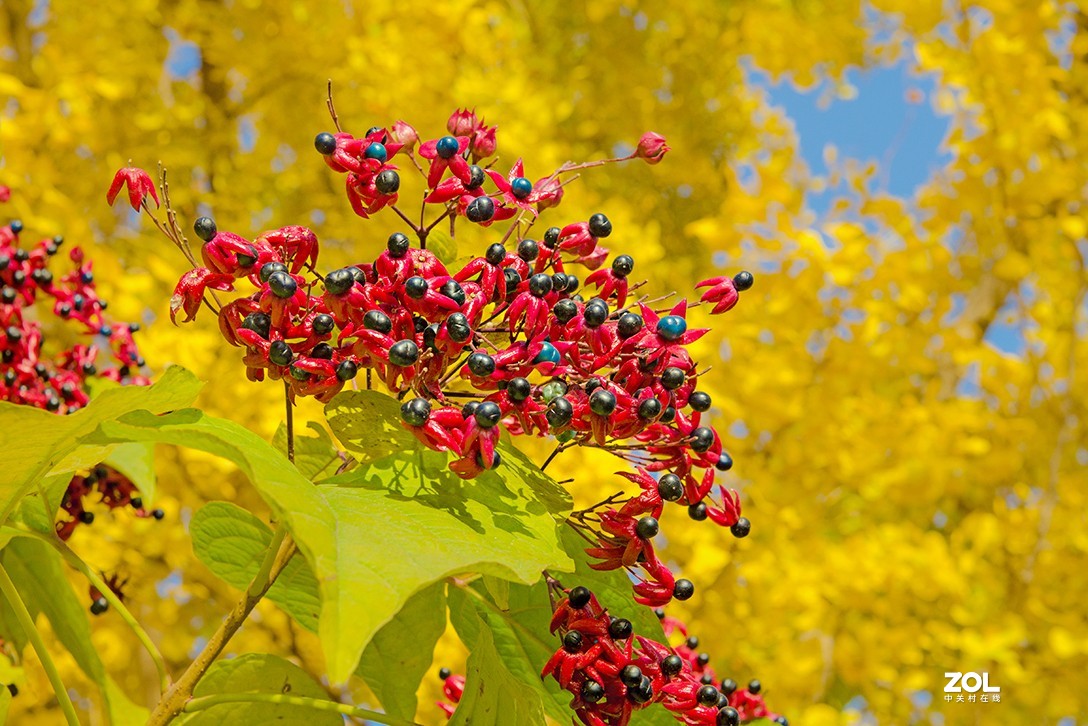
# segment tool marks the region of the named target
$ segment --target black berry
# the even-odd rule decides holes
[[[603,213],[596,213],[591,216],[588,221],[588,226],[590,234],[599,238],[608,237],[612,231],[612,225],[608,218]]]
[[[206,242],[210,241],[217,235],[217,226],[215,222],[211,217],[203,216],[194,221],[194,232],[199,238]]]
[[[500,407],[495,403],[491,401],[484,401],[478,406],[475,413],[475,419],[477,424],[482,428],[489,429],[498,424],[502,416]]]
[[[659,524],[657,519],[651,516],[647,516],[640,518],[636,524],[636,533],[638,537],[644,540],[650,539],[657,535],[659,531]]]
[[[683,601],[690,599],[694,593],[694,586],[692,582],[686,579],[677,579],[674,586],[673,596],[677,599]]]
[[[585,607],[590,601],[592,594],[588,589],[582,586],[578,586],[571,589],[568,597],[570,606],[577,609]]]
[[[389,360],[392,365],[403,367],[411,366],[418,360],[419,354],[419,349],[415,342],[410,340],[401,340],[390,347],[389,354]]]
[[[319,134],[315,137],[314,144],[317,151],[323,155],[330,155],[335,152],[337,145],[336,138],[330,133],[324,132]]]
[[[673,654],[673,655],[668,656],[662,661],[661,666],[662,673],[667,676],[674,676],[681,672],[683,665],[683,660],[677,655]]]
[[[395,232],[388,237],[387,244],[387,250],[391,258],[398,259],[404,257],[407,253],[410,247],[410,241],[407,236],[399,232]]]
[[[405,423],[414,426],[422,426],[429,418],[431,411],[431,406],[430,402],[422,398],[416,398],[401,405],[401,416]]]
[[[633,632],[633,625],[628,619],[619,618],[611,622],[609,629],[609,633],[612,638],[616,640],[623,640],[629,638]]]
[[[742,538],[747,537],[751,530],[751,523],[746,517],[740,517],[730,528],[731,533],[738,538]]]

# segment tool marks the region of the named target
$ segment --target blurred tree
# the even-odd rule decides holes
[[[246,235],[284,224],[310,224],[343,261],[370,258],[395,222],[359,224],[310,143],[329,124],[324,79],[332,78],[341,122],[354,133],[403,117],[433,137],[455,106],[472,106],[500,127],[499,141],[535,150],[526,167],[540,176],[566,159],[606,155],[650,128],[665,135],[674,151],[660,167],[592,173],[558,215],[574,220],[604,208],[616,226],[612,247],[629,251],[662,289],[686,289],[714,263],[757,271],[757,284],[720,336],[704,339],[702,358],[723,430],[736,419],[729,442],[755,532],[739,544],[709,526],[666,521],[670,550],[702,592],[683,609],[721,671],[762,678],[777,708],[807,725],[848,722],[866,712],[887,723],[919,721],[1032,723],[1088,714],[1082,675],[1088,667],[1088,626],[1083,616],[1085,535],[1086,187],[1088,13],[1074,4],[990,0],[972,5],[878,0],[871,7],[847,0],[532,3],[496,1],[317,3],[286,0],[137,0],[123,5],[5,0],[0,16],[0,180],[15,192],[4,214],[25,219],[29,230],[85,242],[119,318],[153,321],[141,344],[153,369],[178,361],[208,379],[203,405],[270,435],[279,407],[275,389],[247,384],[208,316],[180,336],[162,315],[183,261],[124,209],[108,209],[102,198],[113,171],[126,163],[169,166],[175,205],[186,220],[211,212],[221,227]],[[940,77],[933,107],[951,118],[947,164],[910,200],[875,192],[875,167],[842,160],[825,179],[805,167],[791,123],[744,75],[741,58],[807,87],[827,77],[845,92],[844,69],[899,62]],[[209,632],[236,596],[192,558],[183,526],[189,514],[210,498],[261,506],[244,482],[209,459],[166,451],[160,459],[162,524],[119,518],[84,529],[72,544],[100,569],[131,574],[130,599],[175,669],[187,661],[193,637]],[[237,648],[296,655],[313,672],[322,669],[311,639],[267,603],[240,633]],[[110,613],[96,622],[96,642],[113,673],[139,702],[151,666],[133,667],[129,636]],[[1003,692],[1001,704],[945,704],[945,670],[986,671]],[[34,665],[11,711],[14,722],[55,723],[48,685]],[[585,456],[601,477],[575,485],[583,502],[608,491],[614,460]],[[851,191],[820,215],[806,205],[806,190],[844,182]],[[989,342],[994,326],[1015,326],[1024,344],[1009,354]],[[87,695],[72,663],[61,661],[68,682]],[[424,699],[420,720],[439,721]]]

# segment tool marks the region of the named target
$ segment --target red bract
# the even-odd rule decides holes
[[[523,161],[519,158],[515,163],[507,176],[503,177],[500,173],[489,169],[487,173],[502,194],[502,201],[530,213],[535,217],[537,213],[534,206],[538,199],[529,180],[525,178]]]
[[[159,202],[155,186],[149,175],[142,169],[129,167],[118,170],[114,177],[107,193],[107,203],[112,206],[123,185],[128,185],[129,202],[133,209],[139,211],[144,197],[150,195],[158,207]]]
[[[422,144],[419,149],[420,156],[429,159],[431,163],[427,178],[427,186],[434,189],[448,167],[456,177],[467,185],[471,180],[469,165],[463,155],[469,145],[469,140],[467,136],[454,137],[458,145],[457,150],[449,157],[440,156],[437,150],[437,144],[444,139],[433,139]]]

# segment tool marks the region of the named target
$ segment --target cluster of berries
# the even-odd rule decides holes
[[[447,719],[452,717],[464,693],[465,679],[464,675],[454,674],[447,668],[442,667],[439,672],[439,677],[443,684],[443,693],[445,697],[446,701],[437,701],[436,704],[446,715]]]
[[[73,478],[62,497],[61,508],[71,518],[56,522],[57,535],[63,540],[68,540],[79,525],[88,525],[94,522],[95,514],[88,510],[85,499],[95,493],[99,495],[99,503],[104,504],[111,510],[128,507],[134,509],[137,517],[145,518],[150,516],[159,521],[165,516],[162,509],[146,510],[136,487],[128,477],[111,467],[99,464],[85,476],[78,475]]]
[[[43,239],[29,249],[19,246],[23,225],[19,220],[0,228],[0,348],[0,400],[34,407],[61,414],[74,413],[89,401],[88,380],[96,376],[127,385],[146,385],[150,381],[139,371],[145,364],[132,338],[140,325],[117,323],[106,316],[107,302],[97,295],[93,266],[78,246],[67,254],[73,269],[59,276],[48,268],[65,241],[60,236]],[[96,490],[110,510],[132,505],[138,516],[162,517],[162,510],[145,511],[132,482],[111,467],[98,466],[87,476],[74,476],[63,497],[62,508],[72,519],[57,521],[58,536],[67,540],[78,525],[91,523],[95,516],[84,506],[84,498]],[[50,300],[58,340],[71,340],[73,327],[77,342],[47,358],[42,351],[45,340],[42,323],[44,305],[36,305],[44,296]],[[107,350],[116,365],[99,369],[99,350]],[[0,186],[0,201],[7,201],[11,192]],[[66,323],[68,331],[58,329]]]
[[[495,129],[463,109],[450,116],[447,135],[421,143],[417,131],[404,121],[357,136],[319,133],[314,144],[331,168],[346,175],[347,194],[356,213],[365,218],[389,206],[419,239],[418,248],[405,233],[393,232],[377,259],[320,274],[315,269],[319,248],[316,234],[303,227],[285,227],[248,239],[219,229],[210,217],[196,220],[203,264],[181,277],[171,302],[172,317],[181,310],[190,321],[203,304],[218,312],[221,333],[231,344],[246,348],[244,360],[250,380],[285,380],[290,397],[313,396],[327,402],[363,369],[403,400],[403,424],[429,448],[454,453],[451,469],[465,479],[499,466],[499,432],[556,438],[559,450],[578,444],[606,449],[639,468],[627,477],[642,486],[642,494],[620,509],[603,512],[592,550],[603,568],[641,566],[646,574],[635,587],[640,602],[653,606],[692,596],[691,582],[676,579],[654,554],[651,542],[664,501],[680,503],[695,520],[710,519],[743,538],[749,531],[736,492],[714,487],[716,474],[733,466],[716,430],[700,420],[713,404],[709,395],[696,389],[700,373],[686,347],[709,331],[688,328],[686,300],[659,310],[646,295],[632,301],[634,258],[622,253],[605,266],[609,252],[600,243],[614,231],[605,214],[547,229],[538,240],[528,236],[539,213],[563,200],[562,173],[635,157],[656,164],[668,150],[663,137],[647,132],[628,157],[567,165],[535,183],[525,176],[520,158],[506,177],[480,164],[495,151]],[[454,272],[425,247],[429,232],[446,218],[483,225],[514,218],[504,236]],[[444,209],[428,226],[414,224],[396,206],[400,180],[394,159],[407,156],[427,183],[425,202]],[[714,314],[730,310],[754,280],[749,272],[700,282]],[[127,169],[116,178],[129,184],[131,204],[138,209],[151,183],[144,171]],[[230,292],[244,279],[253,292],[218,306],[206,297],[207,290]],[[588,271],[581,283],[575,267]]]
[[[74,268],[57,277],[48,267],[63,245],[63,237],[44,238],[30,249],[19,247],[23,224],[17,220],[0,228],[0,325],[4,329],[0,341],[0,399],[63,414],[74,412],[88,403],[86,380],[93,375],[128,384],[143,385],[149,381],[138,371],[145,364],[132,338],[139,325],[115,324],[104,315],[108,303],[97,295],[92,265],[79,247],[72,248],[68,256]],[[78,333],[87,336],[92,341],[77,343],[49,358],[43,356],[42,311],[40,307],[30,314],[41,294],[52,299],[52,314],[57,320],[72,324]],[[109,351],[118,365],[99,371],[96,364],[101,347]]]
[[[89,594],[91,601],[90,612],[95,615],[100,615],[106,612],[109,608],[109,602],[102,592],[96,586],[92,585],[89,588]],[[118,574],[113,574],[104,581],[108,589],[122,602],[126,599],[123,590],[128,582],[128,578],[123,578]]]
[[[550,630],[561,635],[562,645],[543,668],[542,677],[553,676],[562,688],[573,694],[571,707],[586,726],[625,726],[634,712],[658,702],[679,721],[692,726],[734,726],[762,717],[786,726],[786,718],[768,711],[760,694],[761,685],[753,680],[746,689],[740,689],[732,679],[724,679],[718,685],[707,654],[697,652],[698,640],[690,637],[675,649],[634,632],[630,620],[611,617],[587,588],[575,587],[556,604]]]

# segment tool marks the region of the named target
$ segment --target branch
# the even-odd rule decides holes
[[[295,542],[288,536],[285,525],[281,524],[277,527],[260,568],[243,596],[237,603],[197,657],[174,684],[155,708],[148,722],[148,726],[161,726],[170,722],[180,714],[190,700],[194,688],[286,566],[296,550]]]
[[[32,617],[5,569],[0,564],[0,589],[15,615],[37,655],[40,662],[48,677],[67,723],[73,726],[79,726],[79,720],[71,700],[54,663],[35,625]]]

